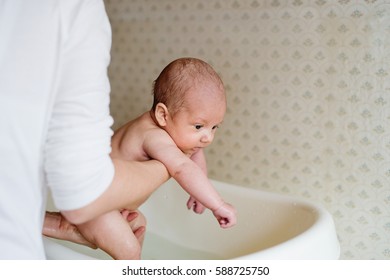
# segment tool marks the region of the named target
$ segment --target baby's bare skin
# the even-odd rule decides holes
[[[121,211],[123,212],[115,211],[107,213],[86,223],[78,225],[78,229],[86,240],[91,243],[96,245],[101,249],[108,253],[115,259],[141,259],[141,252],[145,231],[146,221],[141,212],[132,212],[131,216],[128,210]],[[120,237],[117,239],[111,237],[113,237]]]
[[[226,109],[226,98],[222,83],[214,71],[204,63],[194,59],[183,59],[183,65],[187,67],[189,75],[199,74],[200,78],[186,77],[181,80],[191,85],[183,85],[184,91],[180,101],[175,103],[181,106],[168,105],[161,102],[155,102],[152,110],[127,123],[116,131],[112,139],[112,147],[111,158],[129,161],[146,161],[152,159],[157,160],[164,164],[170,174],[190,196],[186,206],[199,214],[204,212],[205,208],[210,209],[221,227],[228,228],[236,225],[236,212],[234,207],[224,201],[219,195],[207,177],[206,161],[203,149],[212,143],[216,129],[222,123]],[[80,232],[92,243],[105,250],[115,258],[122,259],[139,259],[143,242],[135,237],[132,231],[121,217],[119,211],[112,211],[79,227]],[[138,191],[138,186],[134,186],[132,193],[135,202],[127,210],[134,211],[143,204],[154,190],[147,194],[143,191]],[[185,71],[180,70],[177,74],[182,75]],[[175,98],[171,93],[170,98]],[[179,66],[182,61],[178,60]]]
[[[125,125],[116,132],[112,140],[112,157],[116,157],[127,160],[134,160],[141,161],[153,158],[163,162],[169,172],[191,196],[187,204],[188,208],[193,210],[197,213],[202,213],[206,207],[212,211],[220,223],[221,227],[226,228],[235,224],[235,213],[233,208],[222,200],[213,187],[207,177],[207,168],[203,148],[207,146],[211,143],[213,136],[212,128],[220,122],[221,117],[217,118],[212,124],[205,136],[199,135],[195,130],[195,136],[187,137],[192,139],[186,139],[186,143],[196,142],[179,149],[175,142],[170,135],[177,135],[174,128],[169,128],[170,133],[158,126],[158,120],[154,117],[160,113],[146,112],[138,118]],[[195,111],[187,111],[175,118],[183,119],[192,118],[197,115]],[[213,109],[209,114],[216,115],[217,109]],[[221,110],[220,116],[224,114],[224,106]],[[170,118],[169,122],[174,122],[170,116],[165,117]],[[201,114],[202,116],[206,115],[203,110]],[[192,104],[197,104],[195,99]],[[191,123],[192,119],[185,122]],[[198,140],[199,137],[206,140]],[[140,146],[140,150],[135,148]],[[212,104],[212,100],[208,101]],[[186,131],[184,133],[191,134]]]
[[[43,229],[42,233],[46,236],[59,239],[68,241],[86,246],[96,250],[99,247],[93,242],[89,242],[80,232],[77,226],[70,223],[62,216],[60,212],[51,212],[47,211],[45,217]],[[145,228],[146,223],[144,217],[139,218],[139,212],[130,212],[126,210],[121,213],[124,220],[127,221],[137,239],[142,243],[144,238]]]

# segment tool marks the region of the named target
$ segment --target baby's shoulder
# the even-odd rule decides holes
[[[130,122],[127,127],[125,133],[133,138],[143,139],[143,141],[151,139],[151,138],[156,140],[159,139],[164,139],[170,135],[162,128],[157,125],[150,116],[149,113],[145,113],[138,118]]]

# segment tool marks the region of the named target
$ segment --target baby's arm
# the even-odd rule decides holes
[[[177,147],[175,143],[165,131],[160,129],[153,129],[145,139],[144,146],[144,150],[150,157],[160,161],[165,165],[171,175],[191,196],[213,212],[221,226],[225,228],[233,226],[236,222],[236,216],[234,208],[230,205],[224,202],[210,182],[202,168],[189,158]]]
[[[200,149],[190,157],[192,161],[194,161],[202,170],[207,177],[207,165],[206,160],[203,149]]]
[[[199,150],[199,151],[195,153],[191,156],[191,160],[195,162],[202,170],[207,177],[207,165],[205,156],[203,150]],[[195,199],[195,198],[191,196],[187,202],[187,208],[189,209],[193,209],[194,212],[198,214],[202,214],[205,210],[205,206],[200,202]]]

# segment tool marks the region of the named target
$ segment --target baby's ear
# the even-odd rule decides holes
[[[156,105],[155,112],[155,117],[158,123],[158,125],[162,126],[162,127],[166,126],[168,117],[169,117],[169,113],[168,109],[165,104],[161,103],[159,103]]]

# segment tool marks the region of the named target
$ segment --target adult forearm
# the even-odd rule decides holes
[[[131,210],[135,210],[163,183],[169,178],[168,172],[163,164],[154,160],[142,162],[132,162],[119,159],[113,159],[115,170],[114,178],[110,186],[98,199],[86,206],[79,209],[62,212],[65,217],[72,223],[76,224],[83,223],[106,212],[116,209],[121,209],[125,208]]]
[[[138,209],[140,205],[144,203],[147,198],[162,184],[170,178],[170,176],[165,166],[160,161],[153,160],[142,162],[131,162],[118,159],[113,159],[116,171],[115,177],[113,182],[111,185],[111,190],[113,195],[111,198],[111,203],[114,209],[123,208],[130,210],[134,210]]]

